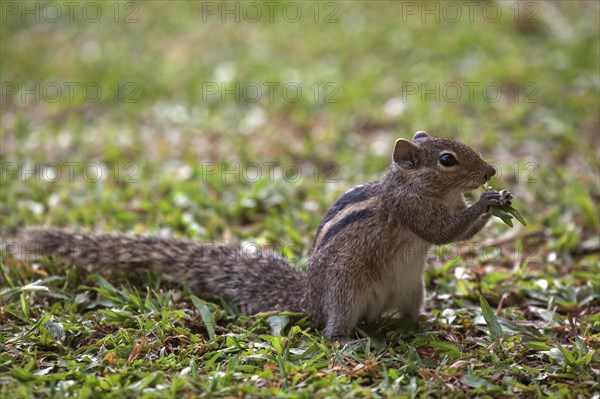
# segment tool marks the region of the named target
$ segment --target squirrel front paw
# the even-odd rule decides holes
[[[511,205],[511,202],[513,198],[512,194],[508,190],[503,190],[499,192],[494,190],[489,190],[482,193],[479,202],[483,204],[486,210],[489,210],[490,206],[494,205],[495,206]]]
[[[513,197],[512,193],[507,190],[501,190],[500,193],[501,196],[500,201],[500,205],[511,205]]]

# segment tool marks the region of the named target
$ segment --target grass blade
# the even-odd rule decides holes
[[[483,316],[488,326],[491,335],[495,340],[502,338],[503,334],[502,329],[494,312],[487,301],[484,296],[480,295],[480,302]]]
[[[210,309],[206,303],[197,297],[193,295],[191,297],[192,302],[198,311],[203,322],[208,332],[209,338],[213,340],[216,336],[215,329],[215,323],[214,316],[210,310]]]

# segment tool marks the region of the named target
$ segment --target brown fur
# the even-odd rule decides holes
[[[22,236],[26,254],[50,254],[83,268],[147,267],[168,278],[188,286],[199,295],[218,295],[239,303],[242,310],[251,313],[275,309],[305,311],[329,339],[348,337],[360,320],[372,321],[386,310],[397,310],[406,317],[415,318],[419,315],[424,295],[423,276],[426,253],[432,245],[468,239],[481,230],[489,219],[489,206],[510,203],[512,196],[507,192],[486,191],[478,202],[469,207],[462,194],[484,184],[496,172],[465,144],[417,132],[411,141],[401,139],[397,141],[391,166],[383,179],[350,190],[333,205],[317,233],[306,271],[298,269],[279,256],[272,253],[245,254],[230,247],[200,244],[182,239],[138,236],[123,234],[95,234],[52,229],[26,229]],[[438,161],[441,153],[452,152],[459,164],[446,168]]]

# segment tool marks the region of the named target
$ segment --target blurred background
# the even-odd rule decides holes
[[[466,142],[500,170],[492,186],[511,189],[532,230],[539,231],[547,248],[567,261],[573,253],[598,249],[599,155],[599,27],[600,3],[594,1],[420,2],[378,1],[316,2],[210,2],[188,1],[117,2],[5,2],[1,11],[2,149],[1,232],[10,235],[20,226],[45,224],[112,230],[166,233],[219,241],[252,240],[297,243],[292,252],[306,253],[323,214],[336,197],[355,184],[381,177],[388,166],[394,141],[420,130]],[[499,221],[486,234],[499,236],[509,229]]]

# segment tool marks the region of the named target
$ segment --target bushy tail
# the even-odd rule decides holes
[[[275,309],[295,311],[301,311],[306,284],[306,275],[304,271],[292,265],[282,257],[270,251],[257,251],[250,253],[222,245],[200,243],[182,239],[114,233],[104,233],[100,234],[56,229],[26,229],[21,233],[19,242],[20,256],[26,260],[34,260],[42,256],[53,256],[78,267],[90,270],[115,269],[125,267],[143,267],[152,269],[157,275],[189,287],[198,296],[217,295],[237,303],[242,311],[253,313]]]

